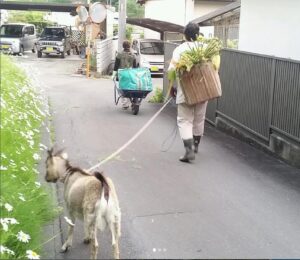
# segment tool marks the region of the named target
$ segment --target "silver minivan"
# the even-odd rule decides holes
[[[10,23],[8,24],[1,25],[0,30],[0,51],[13,54],[23,54],[25,51],[30,50],[35,53],[35,44],[37,40],[36,31],[36,27],[32,24],[16,23]]]

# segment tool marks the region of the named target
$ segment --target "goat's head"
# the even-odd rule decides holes
[[[68,155],[62,151],[61,151],[54,153],[53,148],[50,150],[48,150],[48,155],[46,161],[46,174],[45,178],[47,182],[52,182],[54,183],[58,181],[56,180],[63,179],[63,174],[64,174],[69,163],[67,159]]]

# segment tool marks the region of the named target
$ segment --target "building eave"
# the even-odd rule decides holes
[[[212,12],[195,19],[191,21],[191,22],[199,24],[201,26],[209,25],[208,24],[208,22],[214,19],[227,13],[233,12],[234,11],[241,8],[241,4],[239,1],[227,5]]]

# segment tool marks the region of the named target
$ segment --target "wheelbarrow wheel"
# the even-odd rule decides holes
[[[139,111],[139,104],[133,104],[132,107],[132,111],[133,115],[137,115]]]

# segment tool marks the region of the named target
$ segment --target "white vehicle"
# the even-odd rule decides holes
[[[19,53],[23,54],[25,50],[30,50],[35,53],[35,44],[37,40],[36,31],[36,27],[32,24],[14,23],[10,23],[12,24],[7,24],[1,25],[0,30],[0,50],[4,52],[15,54],[19,54]]]
[[[138,67],[148,67],[152,75],[163,75],[164,71],[164,43],[162,40],[152,39],[139,39],[133,41],[132,48],[133,49],[135,54],[136,54],[137,62]]]

